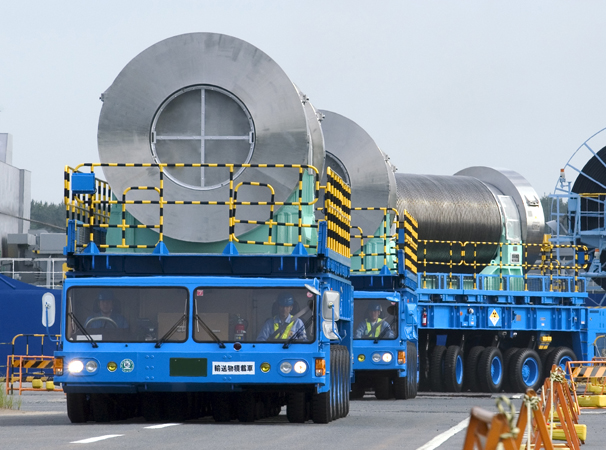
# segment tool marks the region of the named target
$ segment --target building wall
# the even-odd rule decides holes
[[[0,142],[5,145],[3,152],[0,153],[0,256],[8,257],[7,242],[7,235],[15,233],[28,233],[31,223],[27,220],[18,219],[21,217],[26,219],[30,219],[31,201],[31,172],[23,169],[19,169],[11,165],[12,161],[12,140],[9,134],[3,133],[0,136]]]

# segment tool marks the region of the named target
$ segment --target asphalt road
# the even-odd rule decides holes
[[[415,400],[379,401],[368,395],[363,399],[351,402],[349,417],[326,424],[291,424],[287,421],[284,408],[280,416],[248,424],[234,422],[217,424],[210,418],[176,424],[148,423],[142,419],[106,424],[71,424],[67,417],[64,395],[60,393],[26,392],[21,397],[21,410],[0,410],[0,449],[67,449],[72,448],[185,449],[189,448],[250,450],[257,449],[277,449],[284,450],[326,448],[333,450],[358,449],[380,450],[385,448],[461,450],[466,430],[463,421],[468,418],[472,406],[478,406],[496,413],[496,398],[463,396],[453,397],[439,397],[420,394]],[[606,441],[606,411],[583,411],[580,422],[588,425],[588,439],[582,450],[603,449]],[[518,410],[522,402],[521,398],[513,398],[513,402]],[[431,440],[437,437],[445,440],[441,443]]]

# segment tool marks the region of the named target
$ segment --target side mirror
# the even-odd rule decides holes
[[[333,310],[334,312],[334,320],[339,320],[340,316],[340,294],[335,291],[325,291],[323,295],[322,302],[322,315],[324,320],[328,320],[332,321],[333,317]]]
[[[42,295],[42,325],[46,327],[51,327],[55,322],[55,317],[56,313],[55,308],[55,298],[53,294],[49,292]]]

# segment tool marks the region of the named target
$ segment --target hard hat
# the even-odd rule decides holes
[[[278,297],[278,304],[281,306],[293,306],[294,304],[294,300],[291,294],[289,293],[281,293]]]
[[[101,291],[100,291],[97,298],[98,298],[98,300],[114,300],[113,293],[111,290],[106,289]]]
[[[382,311],[382,306],[378,303],[371,303],[370,305],[369,303],[367,310],[370,311]]]

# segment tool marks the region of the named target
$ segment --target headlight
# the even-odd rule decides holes
[[[286,361],[282,363],[281,362],[280,369],[281,371],[286,374],[292,371],[292,365],[290,362]]]
[[[381,361],[381,355],[378,353],[374,353],[372,356],[372,361],[376,363]]]
[[[94,372],[97,370],[98,366],[97,362],[93,360],[91,360],[87,362],[85,366],[86,370],[90,373]]]
[[[79,373],[83,370],[84,366],[81,360],[72,360],[68,365],[68,371],[71,373]]]
[[[295,363],[294,368],[295,372],[299,374],[303,374],[307,369],[307,364],[303,361],[299,361]]]
[[[382,360],[387,363],[389,363],[392,359],[392,354],[390,353],[384,353],[382,357]]]

